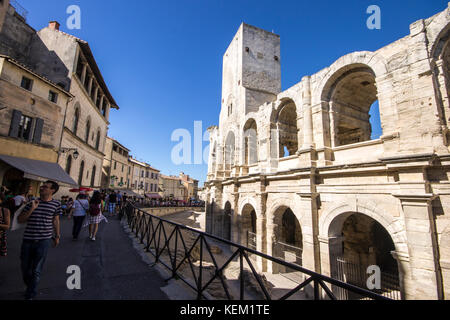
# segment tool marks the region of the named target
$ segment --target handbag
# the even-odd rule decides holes
[[[24,209],[27,205],[29,203],[23,203],[16,211],[14,214],[12,222],[10,231],[16,231],[26,227],[26,223],[19,223],[18,220],[18,216],[22,213]]]

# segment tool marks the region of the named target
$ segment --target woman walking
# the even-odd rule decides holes
[[[83,194],[79,194],[76,199],[71,209],[69,214],[68,219],[72,219],[72,215],[74,220],[72,234],[73,238],[73,242],[77,240],[80,232],[83,225],[83,222],[88,213],[89,209],[89,203],[87,199],[87,195]]]
[[[0,214],[0,257],[8,256],[7,255],[7,239],[6,232],[10,227],[10,211],[6,208],[4,207],[5,201],[5,199],[4,194],[0,194],[0,205],[1,209]]]
[[[97,240],[96,239],[96,235],[98,231],[98,226],[104,219],[107,223],[108,222],[106,218],[102,213],[102,201],[100,192],[96,191],[90,201],[89,210],[89,219],[88,219],[90,239],[93,241]]]

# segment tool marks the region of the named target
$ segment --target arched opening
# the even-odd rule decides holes
[[[297,265],[302,266],[303,242],[302,232],[300,224],[297,218],[291,209],[287,207],[281,207],[274,213],[274,235],[275,237],[272,250],[274,257],[278,258]],[[291,280],[298,282],[303,279],[303,275],[289,268],[278,265],[274,265],[273,268],[274,273],[280,273]]]
[[[90,120],[88,120],[86,126],[85,139],[86,143],[89,143],[89,139],[90,133],[91,124]]]
[[[244,163],[247,165],[252,165],[258,163],[258,146],[257,125],[255,119],[249,119],[246,123],[244,127]]]
[[[95,164],[92,170],[91,177],[91,182],[90,186],[93,187],[95,187],[95,183],[96,171],[96,167]]]
[[[233,132],[231,130],[227,136],[224,148],[225,167],[225,171],[228,175],[231,172],[232,168],[235,164],[235,136]]]
[[[78,180],[78,184],[81,188],[82,185],[84,173],[84,161],[82,161],[80,165],[79,175]]]
[[[382,133],[378,100],[378,96],[374,71],[365,65],[353,65],[349,70],[336,73],[330,80],[324,91],[323,100],[329,103],[330,132],[331,146],[335,147],[367,141],[380,137]]]
[[[376,266],[380,268],[380,289],[373,289],[378,293],[394,299],[401,299],[401,295],[398,265],[392,254],[395,250],[394,242],[388,232],[382,225],[372,218],[366,215],[359,213],[346,213],[335,218],[331,224],[329,231],[330,265],[332,277],[351,284],[367,289],[367,282],[369,278],[373,273],[368,273],[369,266]],[[359,296],[342,289],[332,288],[338,295],[340,299],[359,299]]]
[[[72,164],[72,157],[73,156],[69,155],[66,161],[66,173],[70,175]]]
[[[98,150],[100,150],[100,143],[101,133],[99,129],[97,132],[97,136],[95,148]]]
[[[295,103],[291,100],[287,100],[280,108],[278,116],[277,126],[279,137],[279,158],[281,158],[295,155],[298,150],[298,139],[297,116],[297,112]]]
[[[445,144],[450,146],[450,132],[449,128],[450,118],[450,31],[447,31],[450,27],[449,25],[441,32],[442,35],[436,43],[432,53],[434,64],[434,69],[435,81],[438,88],[437,93],[439,97],[438,101],[439,105],[438,111],[442,125],[446,128],[445,137]]]
[[[73,119],[72,130],[73,134],[77,135],[78,128],[80,115],[80,107],[79,103],[76,103],[75,106],[74,118]]]
[[[227,202],[225,205],[222,217],[222,228],[223,226],[222,233],[222,237],[227,240],[231,240],[231,226],[232,214],[232,210],[230,202]]]
[[[241,217],[241,244],[250,248],[256,250],[256,242],[257,228],[256,223],[257,219],[255,210],[252,205],[246,204],[242,210]]]

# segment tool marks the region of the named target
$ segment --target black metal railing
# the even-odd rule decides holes
[[[223,299],[233,300],[233,288],[241,300],[248,299],[255,296],[246,291],[249,280],[256,280],[255,286],[262,299],[271,300],[275,299],[286,300],[303,290],[308,289],[314,300],[329,299],[334,300],[338,299],[333,292],[335,288],[352,292],[363,298],[378,300],[391,300],[368,290],[325,276],[299,266],[268,255],[238,244],[198,230],[187,226],[169,221],[152,215],[139,209],[129,202],[122,210],[121,215],[125,217],[131,230],[145,247],[146,251],[155,257],[155,266],[158,262],[171,272],[171,277],[165,280],[176,279],[182,281],[196,292],[197,300],[208,299],[214,296],[206,291],[214,287],[215,292],[220,291]],[[265,277],[257,272],[254,265],[255,257],[261,261],[265,259],[269,263],[277,264],[304,274],[305,276],[303,282],[275,297],[270,294],[271,288],[267,284]],[[238,277],[232,286],[224,275],[226,268],[230,266],[232,262],[238,265]],[[226,256],[214,243],[228,249],[230,254]],[[224,261],[219,268],[219,258]],[[248,258],[253,255],[253,259]]]

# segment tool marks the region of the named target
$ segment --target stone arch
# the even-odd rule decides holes
[[[348,199],[348,200],[339,202],[334,204],[328,208],[320,215],[319,222],[319,236],[324,239],[329,237],[329,232],[330,226],[335,219],[340,216],[341,222],[343,223],[345,215],[349,216],[349,212],[355,213],[356,212],[365,214],[379,223],[386,229],[393,240],[397,251],[406,254],[408,253],[406,245],[407,241],[403,226],[393,218],[395,216],[390,212],[382,213],[375,202],[367,200]],[[338,230],[339,225],[334,225],[335,231]],[[382,211],[387,211],[383,207]]]
[[[320,83],[319,88],[316,92],[316,97],[319,98],[324,110],[328,110],[329,114],[329,136],[327,144],[333,147],[367,141],[373,138],[377,138],[382,135],[381,123],[375,122],[371,122],[371,112],[375,113],[376,119],[380,116],[378,100],[377,73],[385,73],[384,63],[378,61],[368,52],[348,55],[340,59],[330,67],[328,72]],[[372,127],[375,123],[376,127]]]
[[[450,31],[450,20],[449,8],[435,16],[426,26],[426,31],[428,43],[429,56],[433,59],[437,56],[439,56],[439,52],[442,48],[442,45],[445,41]],[[423,31],[424,25],[423,20],[419,20],[411,25],[410,29],[412,33],[416,34]]]
[[[90,136],[92,127],[92,123],[91,116],[89,115],[86,120],[85,133],[83,139],[88,145],[90,141]]]
[[[436,89],[439,117],[444,128],[445,142],[448,146],[450,143],[450,132],[449,128],[450,124],[450,24],[449,17],[445,14],[445,18],[437,16],[426,29],[431,33],[435,30],[440,30],[434,34],[428,34],[431,38],[429,47],[431,60],[431,66],[433,73]]]
[[[223,216],[222,230],[223,228],[222,236],[224,239],[231,240],[231,233],[233,210],[230,201],[227,201],[224,206],[222,217]]]
[[[244,206],[248,205],[247,204],[252,206],[255,210],[256,212],[257,218],[263,217],[263,215],[258,209],[257,202],[255,198],[248,196],[244,196],[246,197],[240,197],[238,205],[238,214],[241,214],[243,210]]]
[[[243,160],[244,165],[252,165],[258,163],[258,152],[259,148],[258,141],[258,126],[256,120],[253,118],[249,118],[245,123],[243,127],[242,144],[243,156],[242,154]]]
[[[236,163],[236,135],[234,131],[230,129],[227,134],[225,139],[224,150],[224,158],[225,170],[226,172],[230,172],[232,168]]]
[[[362,51],[358,52],[354,52],[346,55],[340,58],[332,64],[318,82],[317,85],[312,88],[312,96],[314,97],[321,98],[326,86],[329,82],[333,80],[332,78],[336,77],[336,73],[340,70],[343,72],[347,71],[355,65],[361,65],[366,66],[373,70],[375,77],[381,77],[387,73],[387,69],[385,60],[378,54],[373,52],[367,51]],[[321,101],[315,101],[316,104]]]
[[[285,154],[286,149],[289,156],[293,155],[298,151],[299,147],[298,135],[299,129],[297,124],[298,112],[297,104],[292,98],[283,98],[277,106],[273,109],[271,117],[271,130],[276,130],[278,137],[278,150],[274,150],[277,154],[272,154],[277,158],[283,158]]]
[[[240,232],[241,244],[247,246],[251,247],[256,250],[256,245],[257,223],[257,216],[255,207],[248,203],[247,202],[239,213],[241,218],[240,221],[240,227],[241,231]]]
[[[76,136],[78,131],[80,121],[81,113],[81,107],[79,102],[76,102],[74,105],[74,114],[72,122],[72,128],[71,126],[72,131]]]
[[[97,129],[97,134],[95,148],[100,151],[101,143],[101,130],[99,126]]]

